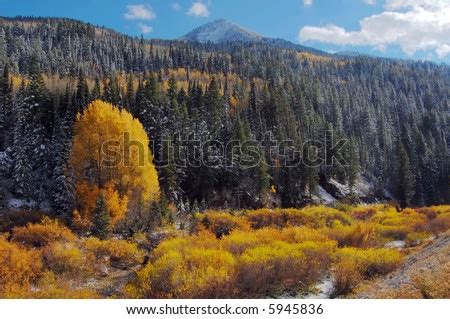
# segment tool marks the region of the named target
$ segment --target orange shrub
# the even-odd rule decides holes
[[[367,223],[359,222],[349,226],[338,225],[333,228],[326,228],[322,231],[327,234],[330,238],[337,241],[340,247],[346,246],[361,247],[365,247],[374,246],[378,241],[376,230],[376,226],[371,223]]]
[[[58,241],[68,242],[72,242],[76,240],[76,236],[66,227],[60,224],[57,220],[53,220],[45,216],[40,224],[29,224],[24,227],[15,227],[12,232],[12,241],[18,243],[22,244],[28,247],[43,247],[51,243]]]
[[[44,249],[43,254],[43,259],[45,267],[49,269],[53,272],[58,274],[67,273],[72,274],[70,275],[86,274],[88,270],[87,267],[85,257],[82,251],[72,243],[65,243],[57,242],[49,245]]]
[[[93,262],[97,262],[103,259],[109,259],[112,267],[123,269],[131,267],[142,263],[144,258],[144,252],[138,248],[137,244],[128,242],[123,240],[118,240],[114,239],[108,240],[101,240],[91,236],[83,241],[83,245],[87,252]]]
[[[250,222],[253,228],[257,229],[265,227],[275,227],[282,228],[290,226],[305,226],[313,228],[328,227],[332,226],[337,221],[345,225],[351,224],[352,220],[347,214],[333,208],[322,206],[311,206],[301,209],[276,209],[272,210],[268,209],[263,209],[251,211],[247,211],[245,215]]]
[[[250,226],[249,222],[244,218],[237,216],[224,212],[208,212],[206,213],[199,213],[195,214],[195,219],[196,223],[195,228],[197,231],[202,229],[206,229],[214,233],[218,239],[225,235],[229,235],[232,231],[236,229],[245,230],[249,230]]]
[[[230,296],[229,286],[231,287],[230,283],[235,267],[235,262],[234,258],[230,253],[223,250],[215,249],[188,249],[182,254],[173,250],[168,251],[155,261],[148,265],[138,272],[136,281],[126,287],[126,293],[132,297],[161,298],[224,298]]]
[[[332,242],[317,243],[311,242],[307,242],[296,244],[291,244],[283,242],[275,242],[269,245],[260,246],[246,250],[239,259],[238,263],[235,283],[239,291],[240,297],[257,297],[266,296],[286,290],[298,291],[296,290],[307,288],[323,276],[330,265],[332,253],[336,244]]]
[[[337,261],[333,268],[334,288],[334,294],[337,295],[348,293],[363,279],[368,279],[378,275],[384,275],[398,268],[403,263],[403,257],[401,253],[395,250],[383,248],[372,248],[368,249],[350,248],[342,248],[337,253]]]
[[[9,292],[27,290],[31,282],[39,275],[41,268],[40,253],[34,250],[28,250],[9,242],[2,238],[0,238],[0,296]]]
[[[36,285],[36,287],[33,291],[27,290],[23,290],[10,293],[7,297],[14,298],[20,298],[43,299],[91,299],[100,298],[100,295],[96,292],[90,289],[84,288],[76,288],[72,287],[66,280],[58,280],[54,273],[50,271],[45,271],[40,277]]]

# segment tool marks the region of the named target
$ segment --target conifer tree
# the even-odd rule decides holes
[[[415,182],[413,173],[411,169],[411,166],[408,154],[402,142],[403,141],[398,141],[397,150],[398,161],[397,168],[397,178],[395,182],[396,183],[397,193],[398,198],[403,208],[411,204],[411,201],[414,194],[414,184]]]
[[[92,220],[92,232],[93,236],[97,237],[103,240],[107,238],[110,232],[110,218],[105,197],[105,193],[101,192],[97,200]]]

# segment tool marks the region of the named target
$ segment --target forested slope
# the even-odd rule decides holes
[[[199,204],[224,207],[299,206],[312,202],[319,185],[330,191],[330,181],[348,185],[350,191],[337,199],[359,200],[354,185],[363,178],[372,188],[367,200],[384,199],[389,194],[406,206],[449,202],[449,107],[450,69],[447,65],[366,57],[336,57],[316,51],[259,41],[246,43],[232,42],[220,44],[138,39],[70,19],[19,18],[0,18],[0,92],[1,130],[0,153],[3,200],[13,197],[43,203],[57,211],[70,212],[72,208],[67,196],[74,196],[68,163],[75,117],[94,99],[102,99],[129,111],[142,123],[150,138],[164,197],[185,211]],[[223,146],[232,140],[251,143],[236,153],[224,152],[223,156],[216,148],[202,148],[183,157],[167,156],[163,141],[170,141],[175,155],[188,141],[217,141]],[[334,140],[348,140],[342,151],[341,162],[309,163],[306,152],[289,153],[294,149],[302,151],[311,139],[320,147],[319,155],[326,159],[331,153]],[[257,155],[266,161],[252,161],[247,169],[242,164],[250,154]],[[184,165],[200,158],[208,159],[201,166]],[[283,145],[273,150],[269,146],[276,143]]]

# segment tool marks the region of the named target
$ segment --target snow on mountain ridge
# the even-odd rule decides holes
[[[235,41],[247,42],[258,41],[264,38],[262,36],[252,31],[246,29],[238,25],[223,19],[219,19],[199,27],[186,34],[179,39],[189,41],[194,41],[202,43],[212,42],[215,43],[221,43]]]

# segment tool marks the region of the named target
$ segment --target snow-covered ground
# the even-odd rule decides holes
[[[305,299],[328,299],[332,295],[334,287],[333,279],[330,277],[326,277],[320,283],[316,285],[317,292],[315,293],[311,293],[303,297]]]

